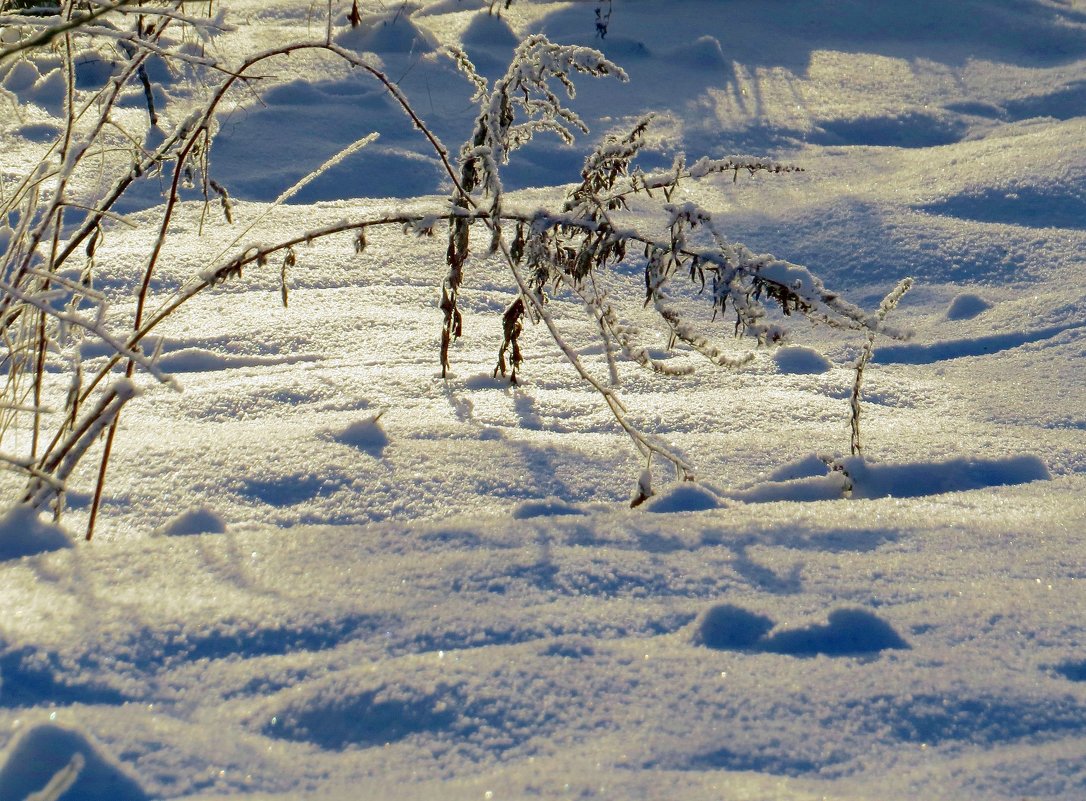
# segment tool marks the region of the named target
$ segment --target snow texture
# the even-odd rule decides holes
[[[67,479],[61,530],[19,504],[27,477],[16,469],[0,473],[7,509],[0,520],[0,800],[78,800],[270,801],[737,798],[788,801],[1082,801],[1086,796],[1086,200],[1086,6],[1079,0],[768,3],[764,0],[615,2],[606,38],[596,37],[593,2],[516,0],[497,17],[480,0],[360,3],[366,19],[352,31],[338,2],[332,39],[384,69],[453,155],[473,130],[475,89],[441,48],[460,46],[490,82],[503,75],[517,41],[530,34],[601,51],[629,73],[629,83],[578,76],[570,107],[592,130],[571,146],[539,130],[501,173],[506,211],[560,210],[594,143],[654,113],[639,164],[648,176],[668,173],[681,150],[691,163],[749,152],[803,172],[712,175],[678,185],[672,208],[709,210],[731,254],[774,254],[764,269],[811,294],[816,275],[839,302],[871,314],[902,277],[916,282],[886,323],[914,332],[909,342],[877,337],[860,396],[863,458],[846,455],[855,364],[866,342],[863,331],[806,326],[796,313],[763,321],[790,328],[792,346],[772,351],[734,337],[734,308],[713,314],[697,284],[668,298],[697,333],[744,366],[721,370],[673,338],[647,307],[641,250],[595,279],[637,342],[672,378],[619,362],[614,377],[631,421],[696,466],[695,482],[634,451],[598,394],[579,380],[541,326],[525,321],[516,387],[493,375],[515,283],[476,231],[460,294],[464,336],[453,345],[451,376],[439,378],[440,288],[447,271],[443,239],[373,228],[362,256],[350,235],[299,244],[288,276],[275,261],[203,293],[162,323],[142,347],[184,390],[157,385],[141,367],[118,430],[94,540],[74,542],[89,517],[101,446]],[[300,52],[271,63],[223,108],[209,164],[235,202],[230,226],[192,190],[179,206],[149,290],[155,308],[231,253],[353,219],[409,210],[435,216],[447,209],[448,176],[401,107],[362,70]],[[0,63],[0,197],[13,198],[27,175],[47,186],[67,88],[58,50]],[[119,314],[130,314],[170,178],[151,171],[104,223],[91,277]],[[299,38],[325,40],[324,5],[301,0],[216,2],[236,28],[173,44],[236,64],[245,56]],[[547,302],[579,360],[608,387],[612,378],[595,320],[567,293]],[[159,107],[184,120],[209,87],[153,58],[147,66]],[[125,56],[114,47],[88,52],[77,38],[76,100],[90,103]],[[115,107],[116,152],[95,153],[105,175],[148,117],[142,90]],[[381,137],[324,171],[285,204],[275,199],[310,171],[372,131]],[[31,448],[31,431],[15,426],[3,438],[13,469]],[[668,236],[634,196],[620,223]],[[67,376],[49,372],[50,408],[62,408]],[[89,370],[110,352],[93,337],[80,352]],[[73,195],[101,196],[98,174],[74,181]],[[24,235],[0,219],[0,248]],[[690,241],[712,247],[700,226]]]
[[[972,293],[961,293],[953,298],[946,313],[947,320],[964,320],[973,319],[991,308],[993,304],[976,294]]]
[[[22,505],[14,505],[0,516],[0,561],[20,558],[72,547],[72,542],[68,534],[59,527],[42,521],[38,512],[30,506]]]
[[[0,771],[0,798],[34,801],[53,797],[83,801],[147,801],[149,797],[123,767],[103,750],[88,734],[78,728],[50,723],[42,723],[22,730],[8,748],[4,764]],[[76,775],[66,791],[57,796],[50,796],[44,792],[56,776],[69,769]]]
[[[810,347],[798,346],[779,347],[773,354],[773,360],[781,372],[796,374],[814,374],[827,372],[832,369],[832,364],[822,354]]]
[[[226,532],[226,525],[222,517],[212,510],[206,507],[200,507],[187,510],[170,519],[167,523],[157,531],[161,534],[167,536],[181,536],[205,533],[219,534]]]

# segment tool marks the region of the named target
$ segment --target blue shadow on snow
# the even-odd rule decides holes
[[[837,609],[829,613],[827,624],[815,624],[797,629],[786,629],[769,635],[775,623],[768,617],[727,603],[712,608],[704,616],[694,638],[694,643],[718,650],[743,650],[808,657],[820,654],[831,656],[868,655],[891,649],[908,649],[909,645],[890,625],[869,611],[852,608]]]

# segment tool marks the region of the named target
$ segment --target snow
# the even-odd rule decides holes
[[[186,510],[167,521],[165,525],[158,529],[158,533],[167,536],[181,536],[205,533],[225,533],[226,525],[222,517],[213,510],[206,507],[199,507]]]
[[[390,443],[389,437],[380,424],[381,413],[348,424],[344,429],[333,435],[334,439],[339,442],[351,446],[376,458],[380,458],[384,450]]]
[[[877,337],[861,390],[863,458],[848,455],[850,396],[865,334],[784,319],[790,343],[726,370],[675,344],[647,307],[640,253],[600,278],[600,287],[670,378],[620,362],[618,390],[634,424],[696,466],[694,482],[635,452],[598,394],[579,379],[541,326],[525,323],[518,386],[493,375],[514,283],[478,233],[460,297],[465,326],[444,381],[438,363],[444,225],[433,238],[373,227],[359,256],[351,232],[297,246],[284,308],[279,259],[198,295],[162,324],[143,349],[184,391],[159,385],[141,370],[118,429],[95,539],[84,543],[100,445],[69,479],[60,527],[19,503],[26,479],[14,470],[0,474],[0,797],[61,799],[246,799],[776,798],[785,801],[1079,801],[1086,796],[1086,297],[1084,220],[1086,7],[1080,0],[895,4],[684,0],[615,3],[605,40],[596,38],[592,3],[516,0],[498,19],[477,0],[361,4],[365,25],[351,32],[338,8],[334,37],[384,68],[454,155],[473,127],[473,87],[440,48],[460,45],[490,81],[501,75],[519,39],[533,33],[604,51],[631,80],[579,78],[572,107],[592,131],[570,148],[540,132],[502,170],[505,210],[560,209],[594,142],[653,113],[641,167],[665,174],[679,150],[696,160],[749,152],[803,172],[713,175],[679,185],[673,208],[710,211],[722,234],[810,290],[814,277],[870,315],[902,277],[916,281],[886,324],[914,332],[909,342]],[[186,194],[150,288],[155,307],[242,248],[389,212],[443,213],[448,178],[411,122],[373,80],[330,59],[301,53],[274,64],[222,113],[210,164],[234,200],[233,226]],[[58,57],[0,64],[0,198],[35,170],[63,126],[64,81]],[[161,178],[150,176],[105,225],[93,285],[129,314],[161,208]],[[235,0],[215,4],[238,29],[187,44],[230,60],[296,38],[324,38],[323,4]],[[581,361],[601,378],[609,372],[594,320],[567,294],[547,303]],[[716,321],[697,284],[669,298],[722,353],[739,360],[755,343],[732,338],[732,309]],[[155,63],[155,90],[181,120],[206,88]],[[284,203],[276,200],[301,177],[372,131],[381,137],[331,166]],[[81,52],[80,93],[101,85],[112,67]],[[142,93],[117,108],[118,126],[146,124]],[[628,226],[652,227],[648,201],[632,199]],[[110,349],[93,338],[81,349],[85,365],[98,365]],[[5,431],[4,453],[27,451],[30,433]],[[0,220],[0,248],[15,235]]]
[[[976,293],[965,292],[955,296],[951,301],[946,312],[947,320],[964,320],[974,318],[991,308],[993,304]]]
[[[145,801],[149,797],[123,767],[79,728],[51,723],[41,723],[22,730],[7,751],[4,767],[0,769],[0,797],[33,801],[50,801],[57,798],[77,798],[86,801]]]
[[[645,504],[646,511],[658,513],[666,513],[700,511],[718,508],[721,504],[720,499],[709,489],[690,482],[679,482],[671,485],[665,490],[652,496]]]
[[[710,648],[721,650],[741,649],[791,655],[798,657],[812,657],[819,654],[834,656],[873,654],[889,649],[908,649],[908,645],[891,626],[870,611],[853,608],[840,608],[829,612],[827,624],[811,624],[802,628],[784,629],[770,633],[775,624],[768,617],[727,604],[711,608],[701,622],[696,641]]]
[[[788,346],[779,348],[773,352],[772,357],[779,370],[784,373],[809,374],[824,373],[832,369],[832,365],[823,355],[813,348],[802,346]]]
[[[803,460],[784,473],[796,476],[780,480],[771,480],[731,494],[735,498],[750,503],[759,503],[786,500],[832,499],[842,497],[860,498],[915,497],[1048,480],[1052,477],[1042,461],[1032,454],[1000,459],[978,459],[956,458],[943,461],[928,461],[887,465],[856,457],[823,460],[816,457]]]
[[[72,547],[72,541],[68,534],[59,527],[42,521],[37,510],[27,505],[17,504],[7,509],[0,518],[0,560],[9,560]]]

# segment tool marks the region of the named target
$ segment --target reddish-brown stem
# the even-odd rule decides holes
[[[447,150],[414,111],[400,89],[383,73],[348,51],[329,41],[297,44],[258,54],[247,61],[224,81],[202,114],[200,123],[191,133],[177,155],[168,197],[157,236],[146,265],[137,299],[133,328],[137,336],[133,338],[131,347],[135,347],[142,336],[143,319],[152,278],[167,237],[179,197],[178,187],[183,166],[201,135],[206,138],[210,121],[229,88],[253,66],[267,59],[307,49],[322,49],[337,55],[353,65],[363,68],[384,85],[431,144],[460,194],[474,208],[474,202],[462,187],[448,158]],[[113,443],[120,418],[119,412],[111,423],[99,468],[86,536],[89,541],[92,536],[100,504]],[[132,378],[136,364],[129,358],[125,372],[126,377]]]

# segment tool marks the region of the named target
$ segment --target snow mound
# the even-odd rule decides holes
[[[4,88],[16,94],[29,90],[41,76],[34,64],[27,60],[25,61],[16,61],[4,75],[0,83]]]
[[[419,6],[405,4],[395,6],[395,12],[364,17],[358,27],[347,29],[334,37],[337,44],[356,51],[383,54],[416,54],[433,52],[440,46],[432,34],[418,27],[409,17]]]
[[[59,115],[62,111],[66,90],[66,81],[62,69],[54,69],[41,77],[25,94],[25,98],[31,102],[36,103],[55,115]]]
[[[279,356],[242,355],[238,356],[222,354],[200,348],[184,348],[163,354],[158,358],[158,364],[163,370],[173,373],[206,372],[235,368],[269,366],[319,361],[319,357],[311,354],[294,354]]]
[[[847,484],[843,475],[837,471],[826,475],[778,482],[765,482],[744,491],[732,493],[730,497],[748,503],[798,502],[812,502],[843,499],[845,495]]]
[[[779,371],[783,373],[798,374],[815,374],[827,372],[832,368],[832,363],[824,356],[812,348],[804,346],[786,346],[775,351],[772,357]]]
[[[552,497],[539,501],[527,501],[520,504],[513,510],[512,515],[513,519],[526,519],[540,517],[569,516],[586,515],[585,511],[577,506],[561,499]]]
[[[474,47],[515,48],[520,41],[505,20],[499,16],[479,11],[473,18],[461,35],[461,41],[465,46]]]
[[[713,67],[722,69],[728,66],[728,61],[720,41],[712,36],[706,35],[698,38],[691,43],[677,48],[667,54],[667,58],[677,63],[701,70],[705,70]]]
[[[100,88],[106,84],[113,75],[117,66],[116,62],[93,49],[86,49],[75,55],[74,64],[77,86],[82,89]]]
[[[465,700],[460,689],[443,683],[429,686],[414,686],[412,682],[396,680],[371,688],[359,688],[340,682],[326,682],[303,693],[297,693],[275,707],[275,713],[263,727],[265,736],[297,742],[308,742],[330,750],[342,750],[352,747],[387,746],[421,733],[442,731],[463,726],[462,715]]]
[[[636,59],[650,59],[654,54],[642,40],[619,36],[609,36],[604,39],[595,41],[593,45],[608,57],[622,64],[627,64]]]
[[[838,656],[868,654],[890,649],[909,649],[908,645],[888,623],[869,611],[861,609],[844,608],[835,610],[829,614],[827,624],[814,624],[803,628],[782,630],[766,638],[761,644],[761,649],[768,652],[799,656],[813,656],[819,654]]]
[[[184,511],[170,520],[157,532],[166,536],[180,536],[207,533],[224,533],[227,525],[221,516],[207,507],[198,507]]]
[[[1029,455],[994,460],[957,458],[941,462],[923,462],[895,465],[872,464],[855,457],[843,460],[843,467],[853,483],[852,498],[914,497],[1028,483],[1052,478],[1050,473],[1038,457]]]
[[[796,477],[783,480],[770,480],[728,496],[749,503],[787,501],[812,501],[840,499],[848,495],[854,499],[907,498],[1022,484],[1051,479],[1051,475],[1042,461],[1034,455],[1022,455],[1001,459],[954,458],[941,462],[920,462],[892,465],[871,463],[858,456],[836,460],[837,469],[832,469],[823,462],[820,475],[813,472],[818,469],[814,460],[805,460],[794,466]]]
[[[993,306],[993,304],[978,295],[971,293],[961,293],[954,297],[947,310],[946,315],[947,320],[965,320],[974,318]]]
[[[48,786],[54,792],[64,786],[53,782],[71,781],[70,788],[59,796],[67,801],[146,801],[149,797],[135,780],[87,734],[77,728],[48,723],[28,728],[19,735],[9,749],[0,772],[0,798],[21,801],[38,797],[51,798],[53,794],[36,795]]]
[[[380,457],[390,441],[387,434],[380,425],[381,412],[363,420],[355,421],[333,435],[333,439],[342,444],[348,445],[364,452],[376,458]]]
[[[37,510],[25,505],[16,505],[0,516],[0,561],[35,555],[72,547],[72,543],[68,534],[58,527],[40,520]]]
[[[811,453],[799,460],[779,467],[769,475],[769,481],[776,482],[784,482],[799,479],[823,476],[828,472],[825,460],[817,454]]]
[[[768,617],[728,603],[712,607],[703,617],[694,638],[695,643],[709,648],[723,650],[735,650],[752,648],[773,628],[774,622]]]
[[[694,643],[718,650],[750,650],[796,656],[811,656],[818,655],[839,656],[871,654],[890,649],[909,649],[908,645],[888,623],[867,610],[851,608],[836,609],[830,613],[826,624],[816,624],[794,629],[785,629],[769,634],[774,627],[772,618],[729,604],[712,607],[704,616],[694,638]]]
[[[505,390],[509,389],[511,385],[508,379],[504,377],[498,377],[488,372],[476,374],[469,376],[464,379],[464,387],[469,390],[492,389],[501,389]]]
[[[54,122],[48,121],[43,121],[17,126],[12,129],[12,134],[31,142],[42,143],[49,143],[53,142],[62,130],[60,125]]]
[[[714,493],[703,486],[692,482],[684,481],[672,485],[646,502],[644,508],[648,511],[658,513],[693,512],[719,508],[722,504],[720,498]]]

